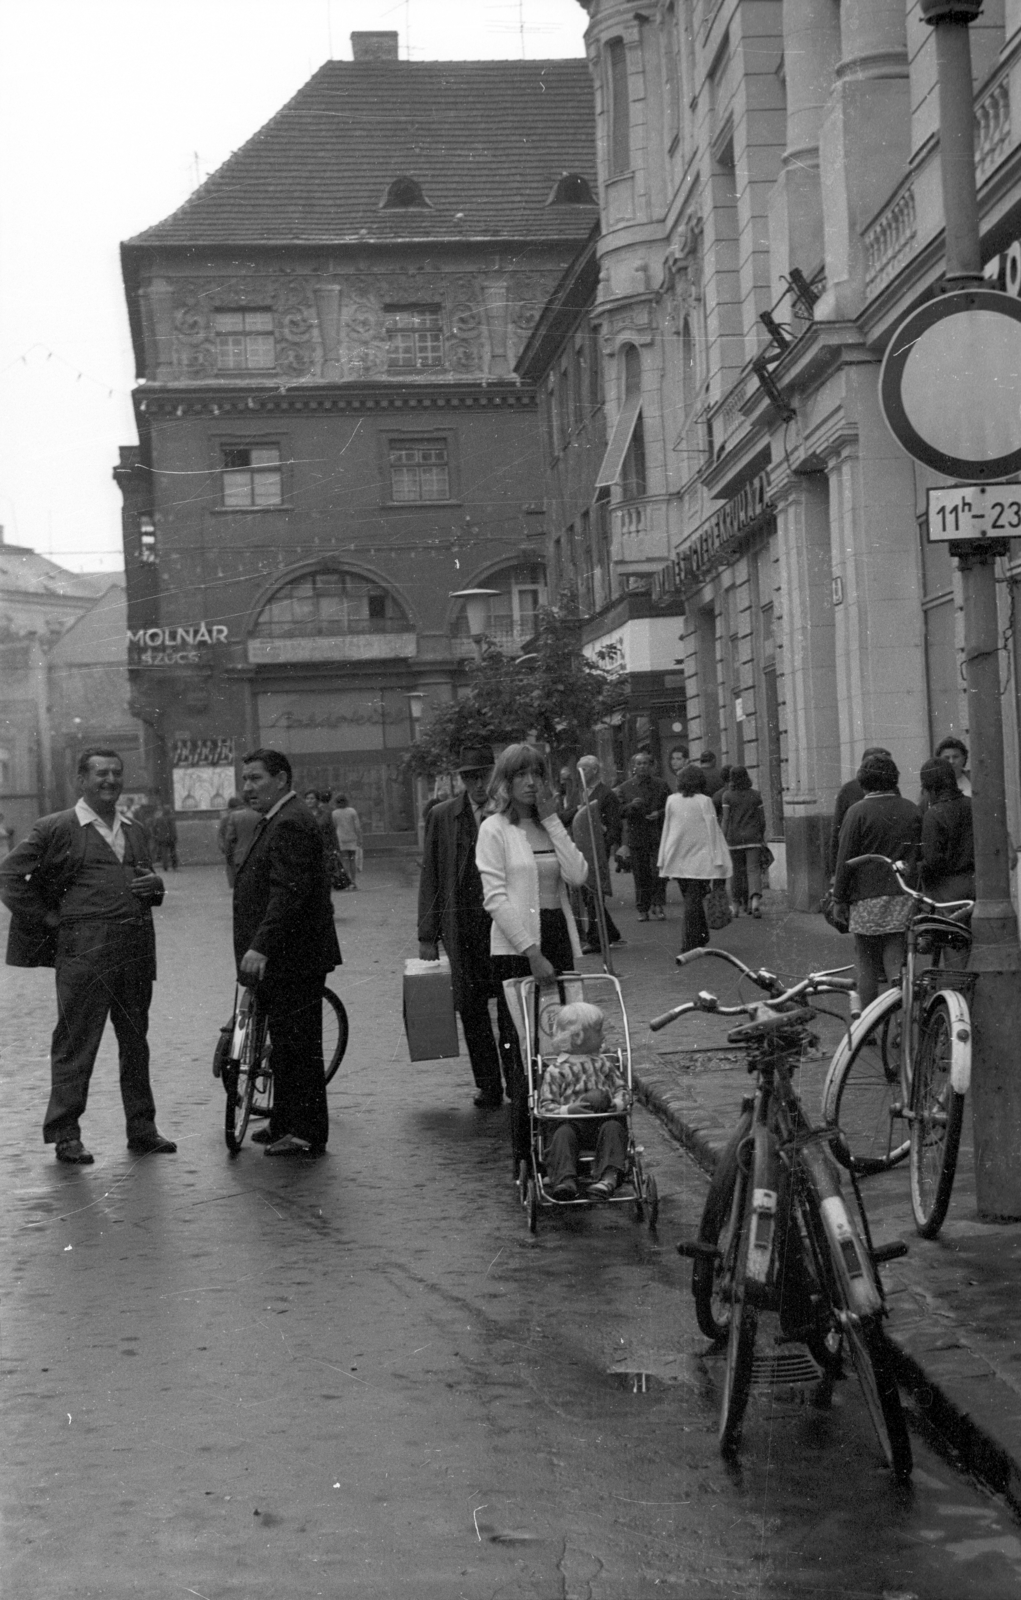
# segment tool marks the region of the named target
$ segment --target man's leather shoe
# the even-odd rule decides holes
[[[474,1097],[473,1103],[476,1108],[483,1109],[497,1109],[503,1104],[503,1097],[502,1093],[491,1094],[483,1092]]]
[[[128,1149],[133,1153],[139,1154],[162,1153],[177,1153],[177,1144],[156,1132],[152,1134],[128,1140]]]
[[[271,1133],[268,1124],[255,1130],[251,1136],[251,1143],[258,1144],[268,1145],[273,1141],[273,1137]]]
[[[65,1139],[57,1142],[55,1148],[56,1160],[66,1164],[93,1164],[94,1156],[85,1148],[80,1139]]]

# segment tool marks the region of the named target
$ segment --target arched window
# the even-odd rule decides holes
[[[548,205],[562,204],[567,205],[596,205],[590,185],[585,177],[576,173],[564,173],[554,186],[547,202]]]
[[[489,615],[484,631],[486,636],[506,652],[513,653],[534,633],[539,609],[547,603],[545,568],[540,564],[526,563],[503,569],[481,581],[480,587],[498,591],[489,602]],[[467,614],[462,604],[454,619],[452,631],[454,639],[464,654],[471,647]]]
[[[380,207],[382,209],[398,209],[431,208],[430,203],[426,198],[418,181],[408,175],[402,175],[391,182]]]
[[[415,631],[403,610],[390,592],[372,581],[351,573],[329,569],[317,571],[294,579],[275,592],[260,613],[252,633],[252,637],[277,640],[373,633],[409,633]]]
[[[621,470],[620,478],[623,500],[631,500],[644,497],[646,493],[646,467],[643,424],[641,408],[642,375],[641,370],[641,353],[635,345],[629,344],[624,347],[624,375],[625,405],[638,403],[633,427]]]
[[[605,87],[607,105],[608,143],[608,170],[611,177],[627,173],[631,167],[630,138],[630,110],[626,48],[622,37],[608,41],[605,53],[606,72]]]

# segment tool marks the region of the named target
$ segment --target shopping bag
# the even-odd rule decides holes
[[[704,901],[704,908],[707,925],[711,931],[719,931],[727,926],[732,918],[732,912],[724,880],[720,879],[714,881]]]

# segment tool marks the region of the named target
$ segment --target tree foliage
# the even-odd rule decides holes
[[[509,657],[487,640],[480,660],[469,667],[469,689],[461,698],[437,709],[422,725],[418,742],[408,751],[407,764],[412,773],[430,778],[455,770],[459,751],[465,746],[487,743],[498,746],[530,738],[548,747],[555,761],[589,743],[594,729],[623,708],[629,691],[618,648],[603,647],[595,661],[581,652],[580,619],[563,609],[547,608],[539,612],[532,652],[521,658]]]

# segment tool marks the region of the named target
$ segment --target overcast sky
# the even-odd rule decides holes
[[[578,56],[587,15],[576,0],[123,0],[0,0],[0,518],[7,542],[30,546],[77,571],[121,567],[120,495],[110,477],[119,445],[137,442],[130,397],[134,374],[117,245],[176,209],[199,182],[252,134],[330,57],[349,59],[351,30],[397,29],[401,56],[415,60]]]

